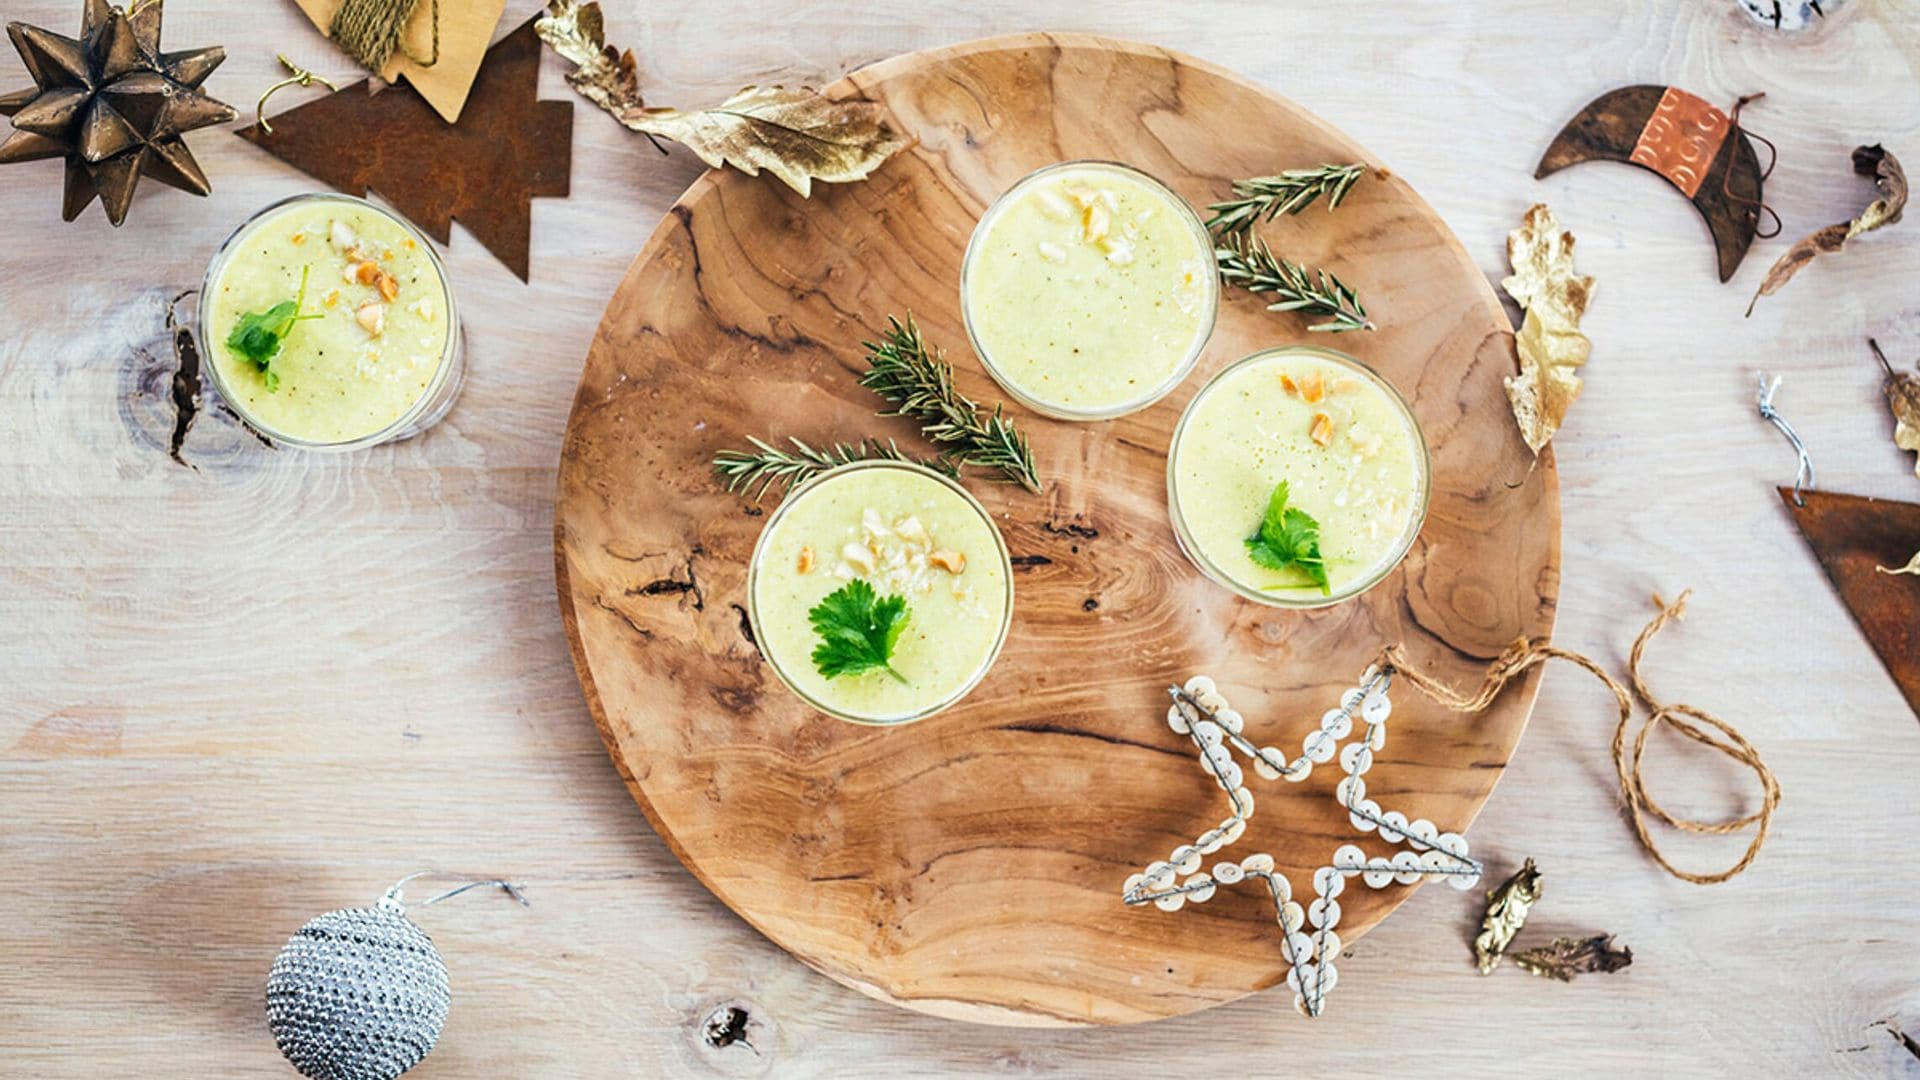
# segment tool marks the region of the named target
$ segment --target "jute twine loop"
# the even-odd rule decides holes
[[[432,45],[431,54],[424,58],[415,55],[401,43],[402,32],[421,0],[344,0],[330,24],[328,35],[357,61],[377,74],[383,69],[397,47],[413,62],[425,68],[437,63],[440,47],[439,0],[431,0]]]
[[[1401,645],[1385,647],[1379,662],[1438,704],[1454,712],[1477,713],[1484,710],[1509,683],[1550,659],[1564,660],[1582,668],[1606,685],[1618,702],[1619,717],[1611,744],[1611,753],[1630,822],[1642,846],[1658,865],[1677,878],[1699,885],[1725,882],[1750,867],[1768,837],[1772,817],[1782,797],[1778,780],[1749,741],[1734,727],[1705,711],[1687,704],[1664,704],[1653,696],[1639,670],[1646,645],[1669,621],[1682,618],[1690,590],[1670,605],[1657,594],[1652,599],[1659,611],[1634,640],[1627,668],[1631,692],[1591,658],[1547,644],[1546,639],[1517,639],[1489,667],[1477,692],[1464,694],[1409,664]],[[1641,771],[1649,733],[1661,724],[1746,766],[1759,780],[1763,798],[1759,811],[1726,821],[1700,821],[1675,815],[1658,804],[1646,790]],[[1723,872],[1699,874],[1677,868],[1661,853],[1645,821],[1649,815],[1678,830],[1719,836],[1756,825],[1752,840],[1739,860]],[[1627,748],[1635,696],[1651,711]]]

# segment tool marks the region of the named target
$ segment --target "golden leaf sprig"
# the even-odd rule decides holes
[[[1900,449],[1920,453],[1920,370],[1913,372],[1897,372],[1874,339],[1869,338],[1868,344],[1886,374],[1883,391],[1895,420],[1894,443]],[[1915,475],[1920,477],[1920,456],[1915,461]]]
[[[1004,415],[999,404],[989,414],[955,387],[952,365],[926,345],[910,313],[903,321],[889,316],[889,329],[880,342],[864,342],[870,367],[859,383],[896,406],[892,412],[881,414],[919,419],[925,436],[942,449],[942,457],[955,467],[971,466],[993,472],[1038,494],[1042,489],[1028,439]]]
[[[910,142],[890,126],[883,106],[865,101],[835,101],[809,87],[748,86],[717,106],[699,110],[647,107],[641,98],[633,55],[606,45],[603,19],[597,1],[549,0],[546,15],[536,22],[536,32],[558,53],[576,65],[567,80],[576,90],[630,128],[655,140],[663,137],[687,147],[711,167],[731,166],[753,176],[765,169],[804,197],[810,195],[812,181],[845,182],[863,179]]]
[[[1329,210],[1336,209],[1366,169],[1360,164],[1323,164],[1318,167],[1286,170],[1275,175],[1236,180],[1233,184],[1234,199],[1209,205],[1212,213],[1204,226],[1219,239],[1247,235],[1260,221],[1270,221],[1283,214],[1297,214],[1324,196]]]
[[[1498,887],[1488,893],[1481,931],[1473,943],[1476,960],[1482,974],[1490,973],[1499,965],[1507,949],[1524,925],[1533,904],[1540,898],[1542,891],[1542,877],[1531,858],[1527,858],[1522,867]]]
[[[1749,317],[1759,298],[1779,291],[1806,265],[1820,255],[1838,252],[1854,237],[1900,221],[1908,196],[1908,184],[1903,168],[1893,154],[1876,144],[1856,147],[1851,156],[1853,170],[1859,175],[1872,178],[1881,195],[1852,220],[1827,226],[1798,240],[1768,270],[1746,312]]]
[[[756,437],[748,436],[752,451],[726,450],[715,455],[712,465],[716,475],[725,480],[728,492],[746,492],[756,503],[772,488],[777,487],[784,493],[811,477],[840,466],[866,460],[883,460],[915,463],[957,479],[958,471],[951,462],[942,457],[918,458],[901,451],[892,440],[865,439],[852,443],[836,442],[817,449],[795,437],[788,437],[793,450],[778,448]]]
[[[1586,937],[1559,937],[1545,946],[1510,953],[1509,958],[1518,967],[1533,974],[1569,983],[1578,973],[1613,973],[1630,966],[1633,958],[1632,950],[1624,946],[1615,947],[1613,934],[1599,934]]]
[[[1278,298],[1266,306],[1273,311],[1299,311],[1325,320],[1307,327],[1311,332],[1346,332],[1375,329],[1357,293],[1338,278],[1325,270],[1313,270],[1277,255],[1259,238],[1247,235],[1234,240],[1219,240],[1214,254],[1223,281],[1258,294],[1267,294]]]
[[[1504,381],[1512,409],[1525,442],[1536,457],[1555,434],[1584,385],[1576,372],[1589,358],[1592,342],[1577,329],[1595,288],[1594,278],[1573,272],[1574,237],[1561,227],[1545,204],[1536,204],[1526,212],[1521,227],[1508,234],[1508,258],[1515,273],[1502,281],[1502,287],[1526,312],[1516,338],[1520,372]]]

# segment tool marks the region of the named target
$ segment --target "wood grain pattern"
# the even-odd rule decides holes
[[[1621,665],[1649,592],[1695,587],[1688,618],[1656,642],[1646,672],[1656,690],[1738,722],[1779,773],[1785,794],[1766,852],[1739,880],[1705,889],[1671,881],[1632,842],[1606,755],[1612,701],[1581,673],[1549,671],[1526,736],[1469,835],[1498,875],[1534,855],[1548,878],[1530,933],[1616,932],[1637,956],[1630,972],[1557,985],[1508,969],[1482,978],[1470,959],[1477,897],[1425,888],[1348,950],[1326,1016],[1303,1022],[1275,989],[1181,1019],[1101,1029],[1007,1029],[958,1024],[873,1000],[818,975],[743,922],[692,877],[640,817],[584,706],[554,601],[552,503],[560,448],[585,356],[610,297],[668,208],[703,170],[691,154],[663,155],[592,108],[577,108],[571,197],[534,200],[530,287],[457,227],[445,254],[466,322],[470,380],[447,420],[420,439],[343,457],[267,451],[216,408],[201,413],[175,465],[163,310],[239,220],[314,183],[282,162],[216,130],[189,136],[216,189],[204,200],[144,184],[126,226],[59,220],[59,163],[0,168],[0,858],[0,1074],[55,1080],[188,1075],[287,1080],[265,1025],[260,995],[275,951],[312,914],[371,901],[396,878],[427,865],[524,881],[533,908],[472,894],[420,914],[451,967],[455,1001],[439,1047],[408,1079],[730,1077],[822,1078],[1163,1076],[1203,1045],[1213,1072],[1494,1077],[1565,1075],[1919,1077],[1920,1063],[1892,1033],[1920,1031],[1920,870],[1888,856],[1911,844],[1920,730],[1772,491],[1793,474],[1793,452],[1753,411],[1756,368],[1786,375],[1778,403],[1813,448],[1825,488],[1920,502],[1911,456],[1893,448],[1868,333],[1898,361],[1920,356],[1920,218],[1874,233],[1740,319],[1765,266],[1800,232],[1853,214],[1867,197],[1847,158],[1861,141],[1920,147],[1920,7],[1854,0],[1808,34],[1776,36],[1720,0],[1366,5],[1230,0],[873,0],[853,6],[777,0],[604,1],[610,34],[636,48],[649,100],[688,106],[721,100],[747,82],[821,85],[886,56],[1014,30],[1055,26],[1150,41],[1241,71],[1345,130],[1431,202],[1490,281],[1505,275],[1504,238],[1530,203],[1545,200],[1580,239],[1580,268],[1602,284],[1582,327],[1596,343],[1585,392],[1555,441],[1565,524],[1558,643]],[[1783,150],[1766,192],[1789,226],[1720,286],[1699,216],[1651,173],[1605,163],[1529,178],[1550,135],[1599,91],[1628,82],[1679,83],[1716,102],[1767,89],[1743,120]],[[244,106],[280,75],[279,50],[346,85],[362,76],[288,3],[167,2],[168,38],[229,48],[208,92]],[[1649,789],[1675,811],[1713,817],[1746,810],[1751,778],[1681,741],[1649,749]],[[72,32],[76,0],[11,0],[5,16]],[[1730,863],[1744,841],[1685,838],[1667,850],[1693,867]],[[729,1007],[744,1011],[743,1040],[709,1044],[704,1023]],[[30,82],[11,52],[0,47],[0,89]],[[563,64],[546,60],[540,96],[564,99]],[[512,0],[501,30],[532,16],[540,0]]]
[[[686,865],[743,917],[812,966],[870,994],[942,1016],[1017,1024],[1133,1022],[1190,1012],[1274,984],[1286,975],[1268,902],[1248,889],[1178,916],[1119,904],[1119,882],[1219,819],[1221,797],[1162,719],[1166,684],[1210,672],[1262,741],[1293,747],[1386,642],[1404,640],[1420,660],[1462,680],[1514,638],[1550,632],[1558,579],[1558,505],[1552,459],[1536,470],[1506,413],[1501,378],[1513,368],[1507,319],[1453,237],[1408,186],[1311,114],[1225,71],[1146,46],[1076,35],[1021,35],[904,56],[859,71],[835,89],[882,102],[919,142],[863,185],[830,186],[809,202],[730,170],[702,177],[674,207],[614,296],[587,359],[564,451],[555,519],[560,592],[588,701],[639,802]],[[1339,338],[1406,392],[1432,443],[1434,494],[1428,524],[1403,570],[1358,601],[1315,614],[1265,610],[1208,584],[1179,554],[1165,515],[1165,449],[1182,406],[1214,370],[1260,347],[1307,339],[1303,321],[1234,294],[1192,380],[1156,407],[1104,425],[1066,424],[1023,413],[1048,490],[1040,498],[1007,486],[974,485],[1001,526],[1017,568],[1014,626],[999,664],[960,707],[905,729],[872,731],[818,715],[781,689],[750,640],[743,612],[746,565],[764,514],[719,487],[707,467],[717,450],[793,435],[813,443],[915,433],[897,421],[882,431],[855,376],[887,313],[914,312],[932,342],[962,342],[957,268],[977,214],[1001,191],[1035,167],[1074,157],[1118,160],[1148,170],[1198,205],[1225,196],[1231,178],[1334,160],[1376,164],[1338,213],[1297,217],[1271,232],[1281,249],[1338,274],[1366,296],[1380,331]],[[1464,828],[1490,790],[1521,732],[1535,688],[1529,681],[1471,724],[1405,699],[1371,792],[1410,815]],[[1301,784],[1256,785],[1259,811],[1236,851],[1273,850],[1300,892],[1351,830],[1325,775]],[[1341,933],[1363,934],[1409,891],[1350,891]],[[1000,397],[963,344],[955,357],[962,391],[991,401]]]

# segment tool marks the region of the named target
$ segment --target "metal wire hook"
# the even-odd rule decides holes
[[[264,114],[264,108],[270,96],[280,89],[295,85],[305,87],[317,82],[337,93],[338,87],[328,79],[295,64],[283,54],[276,54],[278,61],[292,73],[288,77],[269,86],[261,95],[256,106],[256,123],[264,134],[271,134],[272,129]]]
[[[472,880],[452,889],[427,899],[409,904],[403,899],[403,887],[411,881],[428,876],[445,876],[434,870],[422,870],[405,876],[393,885],[382,898],[382,904],[390,903],[403,910],[430,906],[451,898],[473,889],[484,887],[496,887],[504,891],[524,907],[531,907],[530,903],[516,885],[503,879]]]
[[[1801,490],[1815,487],[1814,464],[1804,443],[1792,426],[1774,408],[1773,399],[1782,381],[1781,376],[1759,376],[1760,391],[1757,404],[1759,415],[1772,424],[1789,440],[1798,456],[1798,461],[1793,490],[1795,506],[1805,506]]]

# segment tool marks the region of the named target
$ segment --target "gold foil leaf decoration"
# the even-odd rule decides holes
[[[1825,227],[1800,239],[1770,267],[1747,310],[1749,316],[1759,297],[1775,293],[1819,255],[1841,251],[1847,240],[1900,220],[1908,197],[1908,184],[1902,167],[1894,155],[1876,145],[1856,147],[1852,154],[1853,169],[1859,175],[1872,178],[1881,194],[1854,219]]]
[[[1474,953],[1482,974],[1490,973],[1499,965],[1507,949],[1524,925],[1532,906],[1542,895],[1542,877],[1529,857],[1520,869],[1497,888],[1489,892],[1480,934],[1474,939]]]
[[[1509,956],[1515,965],[1530,973],[1568,983],[1579,973],[1613,973],[1630,966],[1633,958],[1631,948],[1614,946],[1614,934],[1600,934],[1582,938],[1558,937],[1546,946],[1514,952]]]
[[[636,132],[681,143],[714,169],[730,165],[752,176],[765,169],[804,197],[810,195],[812,181],[845,182],[863,179],[910,142],[892,128],[881,105],[863,101],[833,101],[811,87],[748,86],[715,107],[696,110],[646,107],[641,99],[633,56],[606,44],[599,3],[551,0],[536,30],[554,50],[577,66],[567,79],[574,88]]]
[[[1509,234],[1507,248],[1509,261],[1514,273],[1502,281],[1502,287],[1524,310],[1535,310],[1544,300],[1562,321],[1578,325],[1589,303],[1595,284],[1593,277],[1575,274],[1573,264],[1574,237],[1560,226],[1546,204],[1534,204],[1524,215],[1522,225]]]
[[[1894,442],[1899,449],[1920,453],[1920,372],[1897,372],[1875,341],[1869,338],[1869,345],[1886,374],[1883,390],[1895,421]],[[1916,457],[1915,468],[1916,476],[1920,476],[1920,457]]]
[[[636,130],[682,143],[712,167],[732,166],[754,176],[764,167],[803,197],[810,195],[811,181],[842,182],[864,179],[890,156],[908,144],[884,119],[884,108],[868,101],[834,102],[812,89],[748,86],[715,108],[691,111],[648,109],[626,122]]]
[[[597,1],[579,5],[572,0],[551,0],[545,15],[536,20],[536,32],[545,43],[576,67],[565,78],[577,92],[624,122],[626,113],[645,109],[638,85],[636,61],[631,50],[621,51],[605,43],[603,17]]]
[[[1554,435],[1584,386],[1576,371],[1587,361],[1592,343],[1577,328],[1596,286],[1593,278],[1576,274],[1573,267],[1574,236],[1562,229],[1544,203],[1529,208],[1520,227],[1509,234],[1508,257],[1515,273],[1502,281],[1503,288],[1525,309],[1523,324],[1516,336],[1520,372],[1504,382],[1522,437],[1536,456]]]

